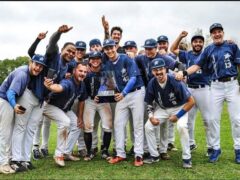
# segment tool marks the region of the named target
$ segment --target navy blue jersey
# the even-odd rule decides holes
[[[163,89],[159,84],[159,83],[155,77],[151,79],[148,85],[146,92],[145,98],[145,102],[150,105],[152,105],[152,102],[155,100],[160,107],[164,109],[167,108],[176,107],[184,104],[188,101],[187,100],[191,95],[183,81],[177,81],[173,75],[168,74],[167,76],[167,80],[166,85]]]
[[[226,77],[231,77],[236,76],[238,75],[237,66],[240,62],[240,52],[238,46],[235,44],[231,44],[225,41],[224,42],[224,43],[220,45],[211,44],[205,48],[197,60],[196,64],[200,66],[204,70],[211,74],[213,80]]]
[[[151,68],[151,61],[154,59],[159,58],[163,58],[165,62],[167,70],[168,69],[174,70],[175,69],[175,65],[176,61],[171,57],[167,55],[160,55],[158,52],[157,54],[154,58],[150,58],[145,55],[140,55],[135,57],[136,64],[137,64],[143,79],[145,87],[153,76]]]
[[[3,82],[0,87],[0,97],[8,101],[6,93],[9,90],[13,90],[16,94],[18,97],[22,95],[25,90],[27,86],[30,81],[30,79],[29,66],[25,65],[19,67],[10,73],[6,79]]]
[[[175,60],[177,59],[177,56],[176,55],[172,53],[168,53],[167,55],[171,57]]]
[[[144,84],[138,68],[136,64],[133,59],[124,54],[119,54],[117,59],[115,62],[109,61],[111,60],[106,61],[105,67],[107,71],[113,71],[116,79],[117,89],[120,92],[122,92],[131,77],[137,77],[136,82],[133,88],[134,89],[139,88],[137,87],[142,87]]]
[[[187,82],[188,84],[197,85],[209,85],[210,83],[210,76],[206,71],[202,71],[202,69],[199,69],[197,72],[192,74],[187,77]],[[185,64],[187,68],[195,64],[197,60],[198,56],[199,58],[200,53],[197,54],[192,51],[186,51],[180,50],[179,53],[179,61]]]
[[[77,85],[74,80],[73,78],[69,79],[65,79],[61,80],[60,84],[63,88],[63,91],[60,93],[55,93],[51,92],[49,95],[48,103],[57,107],[61,109],[66,112],[70,110],[73,104],[75,99],[78,98],[80,102],[81,101],[84,101],[87,97],[86,88],[84,82],[81,82],[80,85]]]

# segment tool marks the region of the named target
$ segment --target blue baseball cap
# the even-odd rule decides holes
[[[162,68],[160,67],[165,67],[165,61],[161,58],[157,58],[153,60],[152,59],[151,65],[151,69]]]
[[[135,41],[134,41],[128,40],[130,41],[126,41],[124,44],[123,48],[132,47],[138,48],[137,47],[137,45]]]
[[[97,51],[91,51],[89,54],[89,59],[94,58],[102,58],[102,53]]]
[[[43,64],[41,65],[48,66],[46,65],[46,61],[45,57],[39,54],[35,54],[32,58],[31,60],[38,63],[39,64]]]
[[[98,45],[97,44],[101,46],[102,46],[101,41],[98,39],[92,39],[89,43],[89,45],[90,47],[94,45]]]
[[[108,46],[115,46],[116,44],[114,40],[112,39],[108,39],[104,40],[103,44],[103,48],[104,48]]]
[[[192,35],[191,42],[193,42],[193,40],[198,39],[202,39],[204,42],[204,38],[201,34],[197,34],[193,36]]]
[[[147,39],[144,44],[145,45],[141,47],[148,48],[156,48],[157,46],[157,41],[154,39]]]
[[[160,42],[168,42],[168,37],[164,35],[160,35],[157,39],[158,44]]]
[[[221,24],[219,23],[215,23],[211,25],[210,28],[210,32],[211,34],[213,30],[217,28],[223,30],[223,28]]]
[[[86,43],[83,41],[77,41],[75,44],[76,48],[79,49],[86,49]]]

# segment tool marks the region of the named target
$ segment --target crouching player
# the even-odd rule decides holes
[[[165,61],[161,58],[157,58],[153,60],[151,65],[154,78],[152,78],[148,85],[145,98],[145,102],[147,103],[147,109],[149,118],[145,125],[145,133],[149,149],[150,155],[148,158],[144,159],[144,163],[150,164],[159,161],[159,153],[157,150],[156,140],[155,133],[155,128],[166,121],[177,122],[177,129],[179,133],[180,138],[182,147],[183,168],[191,168],[192,166],[190,149],[189,142],[189,136],[187,123],[188,121],[188,111],[192,108],[194,104],[194,100],[184,83],[180,81],[175,80],[174,76],[166,73]],[[153,104],[154,99],[158,106],[153,110]]]

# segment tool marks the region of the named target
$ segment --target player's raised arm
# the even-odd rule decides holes
[[[170,51],[176,55],[178,56],[179,52],[179,45],[182,39],[188,35],[188,32],[184,31],[182,31],[177,38],[173,43],[170,48]]]
[[[102,25],[104,29],[104,40],[107,39],[111,38],[110,37],[109,28],[109,24],[107,20],[106,22],[105,15],[103,15],[102,18]]]

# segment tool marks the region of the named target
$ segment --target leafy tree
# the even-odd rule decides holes
[[[0,85],[9,74],[11,72],[18,67],[22,65],[24,65],[28,64],[29,60],[29,57],[25,56],[21,56],[14,59],[8,59],[0,60]]]

